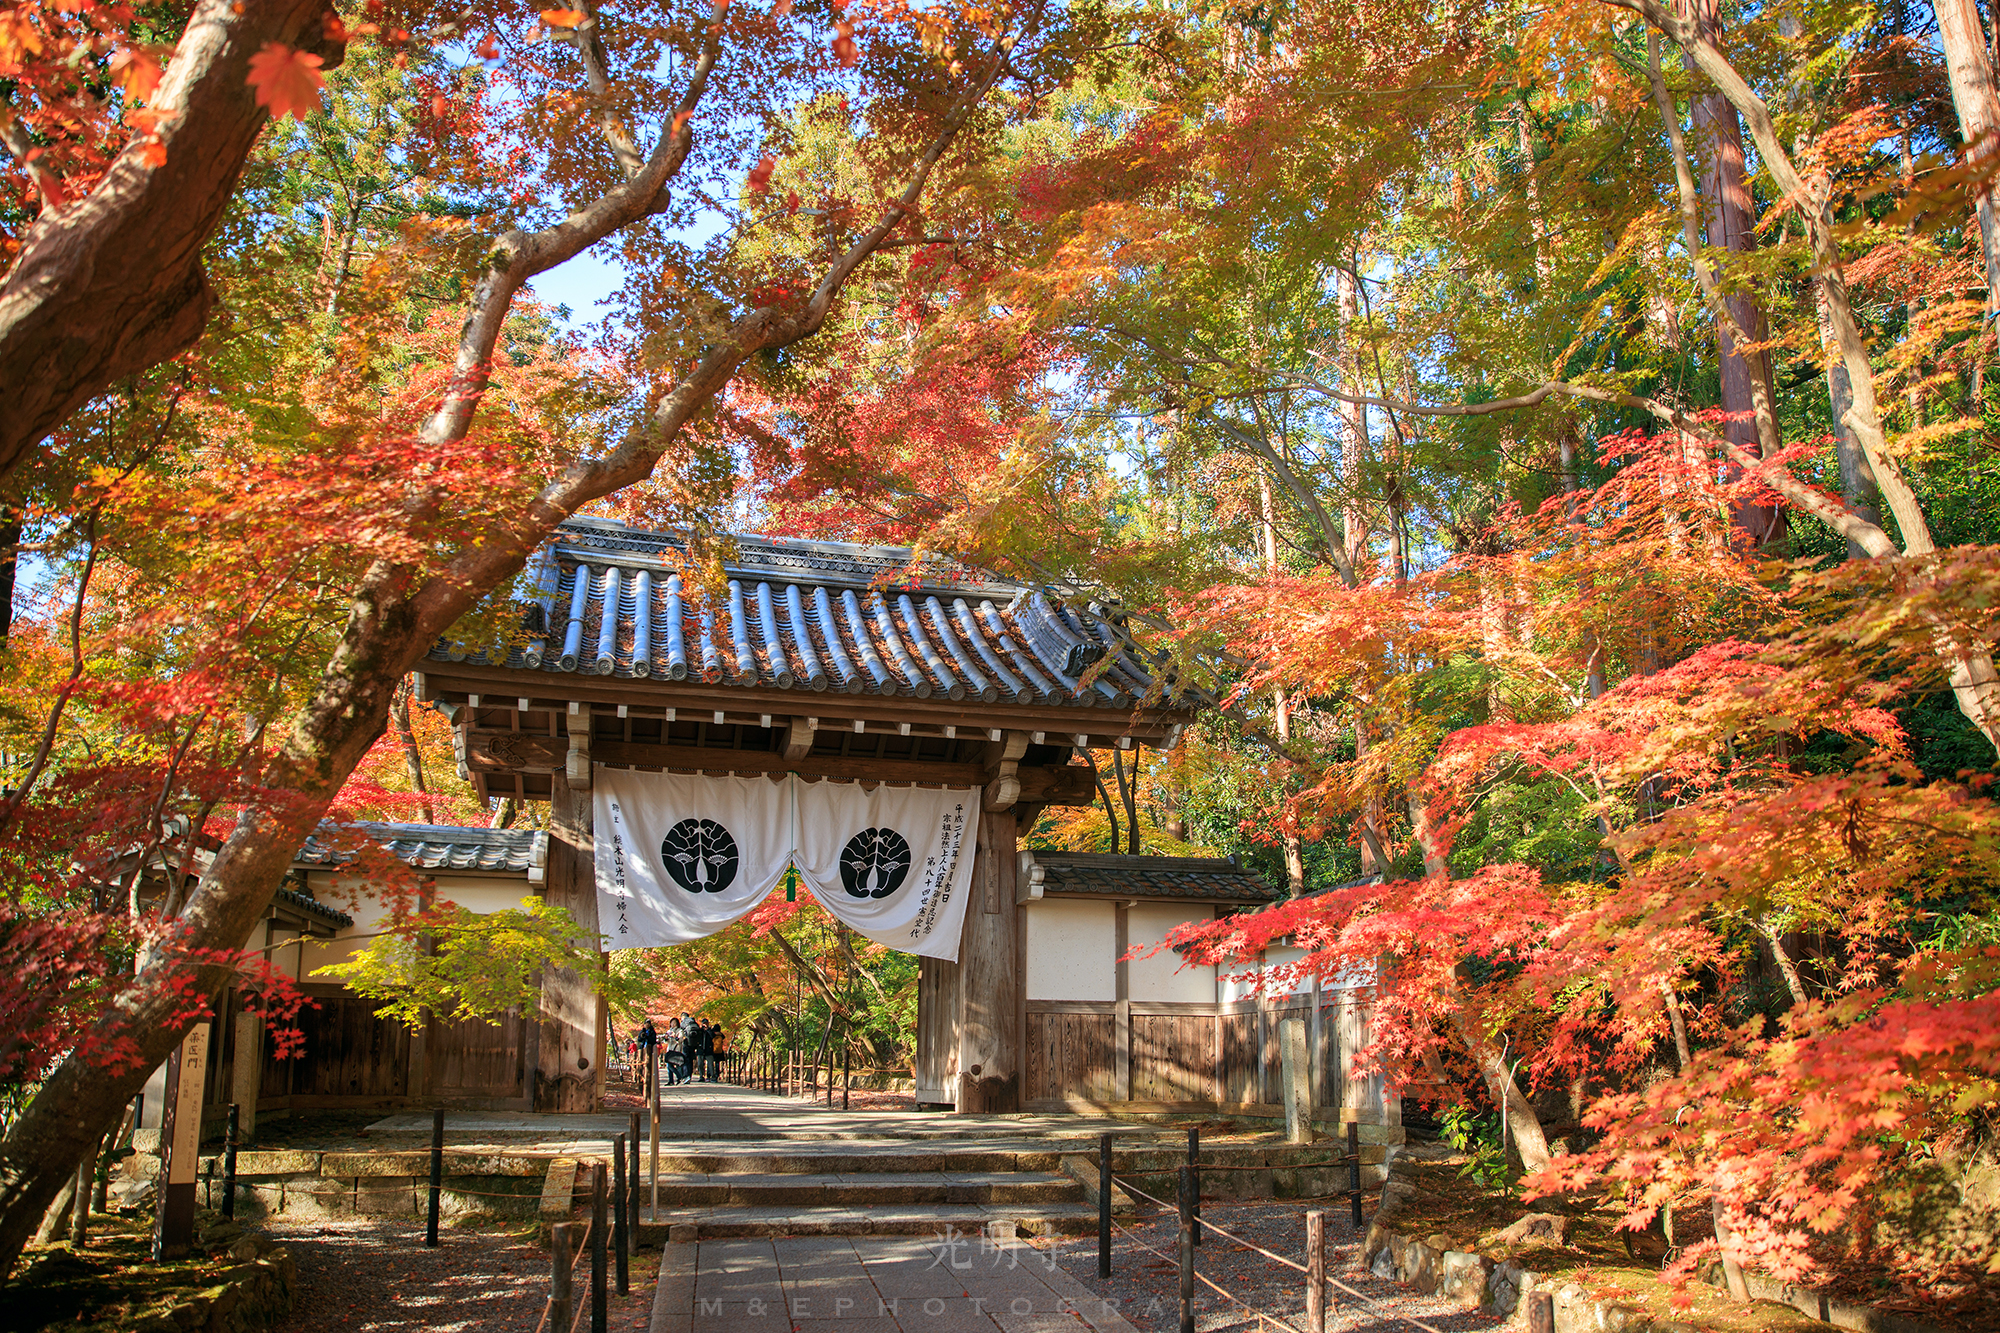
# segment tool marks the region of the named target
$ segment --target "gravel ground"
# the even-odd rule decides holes
[[[1175,1333],[1179,1326],[1178,1226],[1169,1212],[1146,1220],[1118,1220],[1113,1232],[1112,1279],[1098,1280],[1096,1236],[1034,1240],[1037,1249],[1053,1249],[1062,1268],[1094,1293],[1120,1301],[1119,1312],[1144,1333]],[[1198,1248],[1196,1270],[1239,1298],[1239,1305],[1196,1281],[1195,1311],[1198,1333],[1243,1329],[1283,1330],[1259,1320],[1255,1311],[1289,1322],[1304,1331],[1304,1275],[1210,1233]],[[1343,1200],[1326,1203],[1329,1275],[1362,1293],[1379,1308],[1371,1311],[1337,1288],[1331,1290],[1327,1319],[1329,1333],[1415,1333],[1411,1325],[1391,1315],[1409,1315],[1445,1333],[1498,1328],[1501,1322],[1376,1278],[1351,1272],[1358,1243]],[[1305,1207],[1293,1201],[1203,1202],[1203,1216],[1239,1236],[1301,1264],[1305,1258]]]
[[[270,1226],[269,1233],[287,1246],[298,1265],[298,1289],[293,1314],[283,1333],[387,1333],[404,1330],[536,1333],[548,1297],[548,1252],[514,1234],[445,1228],[435,1251],[422,1246],[422,1226],[403,1221],[361,1220]],[[643,1251],[633,1257],[630,1295],[608,1302],[608,1328],[623,1333],[647,1329],[660,1252]],[[588,1287],[590,1260],[586,1256],[576,1274],[579,1297]]]

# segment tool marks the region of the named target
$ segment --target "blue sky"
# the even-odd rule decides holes
[[[551,305],[567,305],[570,309],[569,327],[584,332],[599,324],[608,312],[598,304],[611,296],[623,282],[622,267],[605,253],[616,251],[614,246],[601,243],[537,278],[533,284],[536,295]]]

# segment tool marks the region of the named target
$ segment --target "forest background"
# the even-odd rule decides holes
[[[1414,1094],[1493,1107],[1530,1185],[1608,1194],[1642,1222],[1664,1205],[1712,1212],[1722,1248],[1785,1275],[1862,1262],[1914,1291],[1981,1299],[1991,1247],[1920,1224],[1991,1150],[2000,1039],[1995,871],[2000,448],[1992,383],[2000,289],[1995,16],[1976,5],[1559,3],[907,6],[893,0],[539,7],[76,4],[1,5],[0,364],[6,586],[0,722],[5,753],[0,1261],[10,1266],[58,1185],[222,984],[259,988],[282,1018],[286,987],[237,952],[305,833],[329,818],[532,823],[541,811],[477,808],[453,778],[444,721],[410,699],[407,671],[440,638],[483,644],[516,632],[523,557],[572,511],[691,529],[711,577],[732,529],[918,545],[1091,597],[1216,701],[1168,755],[1097,755],[1103,800],[1031,836],[1050,847],[1244,854],[1287,898],[1181,941],[1224,964],[1291,934],[1318,970],[1385,964],[1374,1059]],[[621,966],[618,993],[800,1045],[837,1010],[877,1063],[902,1058],[914,1002],[911,960],[856,946],[806,903],[773,900],[742,928]],[[537,915],[502,946],[380,865],[381,888],[459,955],[402,1002],[503,1007],[580,946],[571,922]],[[608,316],[585,324],[534,299],[534,280],[595,245],[625,274]]]

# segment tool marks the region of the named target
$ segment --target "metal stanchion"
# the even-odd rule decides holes
[[[224,1158],[224,1196],[221,1207],[221,1214],[226,1219],[234,1219],[239,1135],[239,1104],[232,1102],[228,1108]]]
[[[628,1248],[630,1235],[627,1218],[629,1199],[626,1176],[626,1136],[621,1134],[614,1137],[612,1200],[613,1231],[612,1240],[617,1294],[624,1295],[629,1293],[629,1271]]]
[[[1358,1233],[1363,1224],[1362,1183],[1358,1124],[1351,1121],[1348,1125],[1348,1144],[1350,1159],[1350,1179],[1352,1222]]]
[[[431,1146],[427,1221],[425,1247],[437,1247],[441,1201],[443,1140],[444,1136],[445,1113],[441,1108],[434,1111]]]
[[[1099,1149],[1098,1219],[1098,1275],[1101,1279],[1111,1277],[1112,1188],[1113,1184],[1112,1157],[1113,1136],[1108,1133],[1100,1134]]]
[[[592,1201],[591,1250],[592,1281],[591,1296],[591,1333],[606,1333],[607,1278],[607,1167],[600,1161],[594,1164]]]
[[[1180,1305],[1179,1333],[1195,1333],[1194,1292],[1195,1278],[1194,1229],[1193,1205],[1194,1175],[1192,1167],[1182,1166],[1179,1170],[1179,1283]]]
[[[1202,1241],[1202,1229],[1200,1219],[1200,1175],[1199,1164],[1200,1134],[1198,1125],[1189,1127],[1187,1134],[1188,1165],[1193,1174],[1194,1187],[1192,1197],[1193,1243],[1199,1245]]]

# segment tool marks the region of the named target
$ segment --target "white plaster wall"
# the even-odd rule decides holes
[[[1110,1001],[1116,999],[1116,931],[1115,906],[1111,901],[1043,899],[1026,905],[1026,1000]]]
[[[1266,949],[1266,967],[1271,968],[1297,963],[1305,957],[1305,951],[1297,946],[1273,945]],[[1291,982],[1285,990],[1273,990],[1272,995],[1275,999],[1285,994],[1303,995],[1310,994],[1312,987],[1310,976],[1302,976]]]
[[[1218,999],[1224,1003],[1255,998],[1257,981],[1261,974],[1259,960],[1253,957],[1225,964],[1218,969]]]
[[[466,877],[440,877],[435,882],[435,896],[441,900],[448,900],[474,913],[483,914],[504,910],[520,910],[525,899],[532,896],[525,881]]]
[[[1168,949],[1145,959],[1136,959],[1129,964],[1129,996],[1134,1001],[1214,1003],[1216,996],[1216,978],[1214,965],[1186,968],[1181,957]],[[1141,902],[1128,909],[1128,944],[1135,948],[1160,943],[1174,927],[1190,921],[1205,921],[1213,919],[1213,908],[1207,905]]]
[[[391,914],[379,887],[357,880],[314,872],[307,879],[318,900],[354,917],[353,925],[339,929],[331,942],[306,942],[302,980],[324,984],[337,980],[330,977],[314,977],[310,974],[317,968],[346,961],[375,941]],[[478,914],[520,907],[529,890],[525,880],[463,876],[441,876],[434,881],[436,895]],[[285,953],[296,957],[296,950],[288,948]]]

